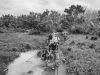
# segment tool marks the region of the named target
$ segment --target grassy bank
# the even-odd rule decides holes
[[[17,57],[18,57],[21,52],[24,52],[36,49],[40,49],[44,44],[46,37],[43,35],[29,35],[25,33],[1,33],[0,36],[0,75],[5,75],[7,65]]]

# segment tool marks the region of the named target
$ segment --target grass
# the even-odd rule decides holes
[[[42,35],[30,35],[23,33],[0,33],[0,75],[5,75],[5,71],[4,71],[9,63],[15,59],[15,58],[19,56],[20,52],[23,52],[36,49],[42,47],[43,43],[44,45],[44,39],[45,41],[46,37]]]
[[[100,69],[99,71],[100,65],[100,38],[99,38],[96,40],[95,41],[90,39],[89,37],[87,40],[85,35],[69,35],[68,39],[65,43],[61,45],[60,49],[63,51],[64,55],[66,58],[66,59],[65,63],[67,67],[66,66],[66,70],[68,70],[68,71],[67,75],[71,75],[73,74],[75,75],[75,72],[79,73],[79,75],[100,75]],[[30,50],[40,48],[44,46],[45,45],[46,35],[29,35],[25,33],[0,33],[0,73],[1,73],[0,75],[5,75],[5,72],[4,71],[9,63],[15,59],[20,53],[21,52],[29,51]],[[95,44],[95,47],[92,48],[92,44],[94,46]],[[72,72],[74,73],[71,73]]]
[[[97,38],[99,39],[94,41],[90,39],[86,39],[85,36],[86,35],[71,35],[69,40],[66,41],[67,44],[65,45],[63,45],[62,49],[64,54],[66,58],[64,59],[66,59],[66,63],[65,63],[67,67],[66,69],[67,71],[67,75],[100,75],[100,57],[99,59],[100,55],[98,46],[99,48],[100,46],[100,38]],[[74,39],[75,44],[70,44]],[[83,44],[83,46],[79,46],[79,42],[81,44]],[[68,48],[71,48],[71,51],[68,50]]]

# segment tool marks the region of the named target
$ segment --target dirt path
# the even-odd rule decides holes
[[[66,70],[66,66],[65,65],[61,63],[58,68],[59,69],[57,69],[54,71],[45,71],[46,73],[46,75],[66,75],[66,71],[64,70]],[[23,33],[18,35],[19,38],[23,38],[23,40],[29,40],[25,42],[28,42],[26,43],[33,44],[35,42],[32,42],[32,41],[35,37],[40,38],[37,36],[29,36],[28,34],[28,37],[26,33]],[[60,59],[63,57],[62,52],[60,49],[61,45],[59,45],[59,51],[60,57],[59,55]],[[36,44],[37,43],[35,43],[35,44]],[[30,40],[31,40],[31,41],[30,41]]]
[[[56,71],[55,70],[55,75],[66,75],[66,65],[62,63],[62,60],[63,56],[62,52],[60,48],[61,48],[61,44],[59,47],[58,53],[59,51],[59,56],[60,64]]]
[[[55,72],[55,75],[66,75],[66,66],[64,64],[60,64],[58,68]]]
[[[54,71],[45,71],[46,73],[46,75],[66,75],[66,65],[65,65],[62,63],[61,63],[58,68],[59,69],[57,69]],[[35,44],[36,46],[36,43],[33,43],[36,41],[32,42],[33,39],[38,38],[40,37],[32,35],[31,36],[26,34],[27,33],[21,33],[23,34],[19,34],[18,37],[30,44],[34,44],[33,45]],[[59,52],[60,56],[59,56],[61,61],[62,57],[63,58],[62,52],[60,48],[61,48],[61,46],[63,45],[59,45]],[[65,43],[61,41],[62,44]],[[43,39],[45,39],[44,37]]]

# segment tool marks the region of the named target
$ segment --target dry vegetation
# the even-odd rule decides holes
[[[0,36],[0,75],[5,75],[7,65],[17,57],[18,57],[21,52],[24,52],[36,49],[38,49],[42,48],[45,43],[44,42],[46,41],[44,41],[46,38],[46,36],[44,35],[39,36],[41,35],[28,35],[24,33],[1,33]]]

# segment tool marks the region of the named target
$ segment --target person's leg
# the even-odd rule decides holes
[[[56,50],[58,50],[58,44],[56,42],[56,46],[55,44],[56,47]]]
[[[44,61],[46,61],[47,60],[46,55],[45,53],[44,57]]]
[[[64,41],[66,41],[66,36],[64,36]]]
[[[52,50],[52,61],[54,61],[54,52]]]
[[[45,61],[45,55],[43,53],[42,57],[42,60]]]

